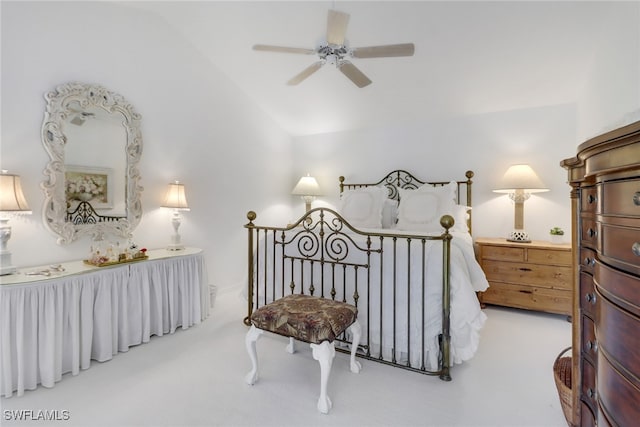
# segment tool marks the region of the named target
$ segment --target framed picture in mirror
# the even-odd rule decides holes
[[[109,168],[69,165],[65,165],[65,196],[67,204],[67,209],[74,210],[81,201],[89,202],[93,208],[97,210],[113,208],[113,169]]]

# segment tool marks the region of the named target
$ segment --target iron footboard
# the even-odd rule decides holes
[[[256,213],[251,211],[246,215],[249,221],[245,226],[248,232],[248,262],[247,315],[243,322],[249,326],[251,313],[261,306],[289,294],[306,294],[348,302],[358,307],[363,333],[358,353],[359,357],[428,375],[438,375],[442,380],[451,381],[450,370],[450,252],[452,236],[449,232],[455,221],[448,215],[443,216],[440,222],[445,230],[443,234],[436,236],[374,232],[364,232],[353,227],[336,212],[327,208],[317,208],[309,211],[294,224],[283,227],[268,227],[255,225]],[[348,352],[349,336],[343,335],[336,344],[336,351]],[[441,279],[434,283],[432,270],[441,269]]]

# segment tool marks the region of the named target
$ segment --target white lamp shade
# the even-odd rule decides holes
[[[0,211],[5,212],[31,212],[25,198],[21,187],[20,178],[18,175],[8,174],[4,172],[0,175]]]
[[[318,196],[322,194],[319,186],[315,178],[308,175],[303,177],[302,177],[292,191],[292,195],[309,196]]]
[[[544,192],[549,190],[529,165],[525,164],[517,164],[509,167],[500,182],[498,188],[494,189],[493,192],[504,193],[511,193],[515,190],[523,190],[527,193]]]
[[[184,210],[189,210],[189,209],[186,197],[184,184],[179,183],[179,180],[174,183],[170,183],[167,191],[164,203],[163,202],[162,207]]]

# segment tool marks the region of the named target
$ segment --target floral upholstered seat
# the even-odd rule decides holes
[[[252,385],[258,380],[258,368],[256,342],[264,330],[291,338],[287,351],[291,353],[295,352],[295,340],[310,343],[314,359],[320,363],[321,373],[321,388],[317,406],[318,410],[322,413],[328,413],[332,406],[331,400],[327,394],[327,384],[335,352],[334,340],[344,332],[351,334],[350,370],[354,373],[360,373],[361,365],[356,359],[356,353],[361,335],[361,326],[357,319],[358,310],[355,306],[337,301],[305,295],[289,295],[266,305],[254,311],[251,317],[251,327],[246,336],[245,342],[252,364],[252,369],[245,377],[245,383]]]
[[[319,344],[324,341],[332,341],[349,327],[357,318],[357,308],[352,305],[337,301],[305,295],[289,295],[262,307],[255,311],[251,317],[252,324],[258,328],[309,343]]]

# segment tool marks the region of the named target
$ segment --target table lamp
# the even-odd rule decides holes
[[[12,215],[19,214],[29,214],[31,213],[22,190],[19,175],[8,174],[6,170],[2,170],[0,174],[0,275],[12,274],[16,271],[16,267],[12,265],[11,253],[7,247],[8,242],[11,236],[11,227],[7,224]]]
[[[180,226],[182,217],[180,211],[189,211],[188,203],[187,203],[184,184],[183,184],[178,181],[169,184],[164,203],[160,206],[167,208],[169,208],[173,210],[171,222],[174,230],[174,234],[171,239],[171,244],[167,246],[167,250],[172,250],[172,251],[184,249],[184,245],[181,244],[181,239],[178,230]]]
[[[524,202],[530,197],[531,193],[549,191],[537,175],[529,165],[525,164],[517,164],[509,167],[502,178],[499,187],[493,191],[499,193],[508,193],[509,197],[514,203],[515,207],[514,218],[514,229],[506,240],[513,242],[528,243],[531,241],[528,234],[524,229]]]
[[[322,195],[320,188],[315,178],[308,174],[300,179],[292,191],[292,195],[300,195],[305,203],[306,212],[310,211],[312,202],[316,196]]]

